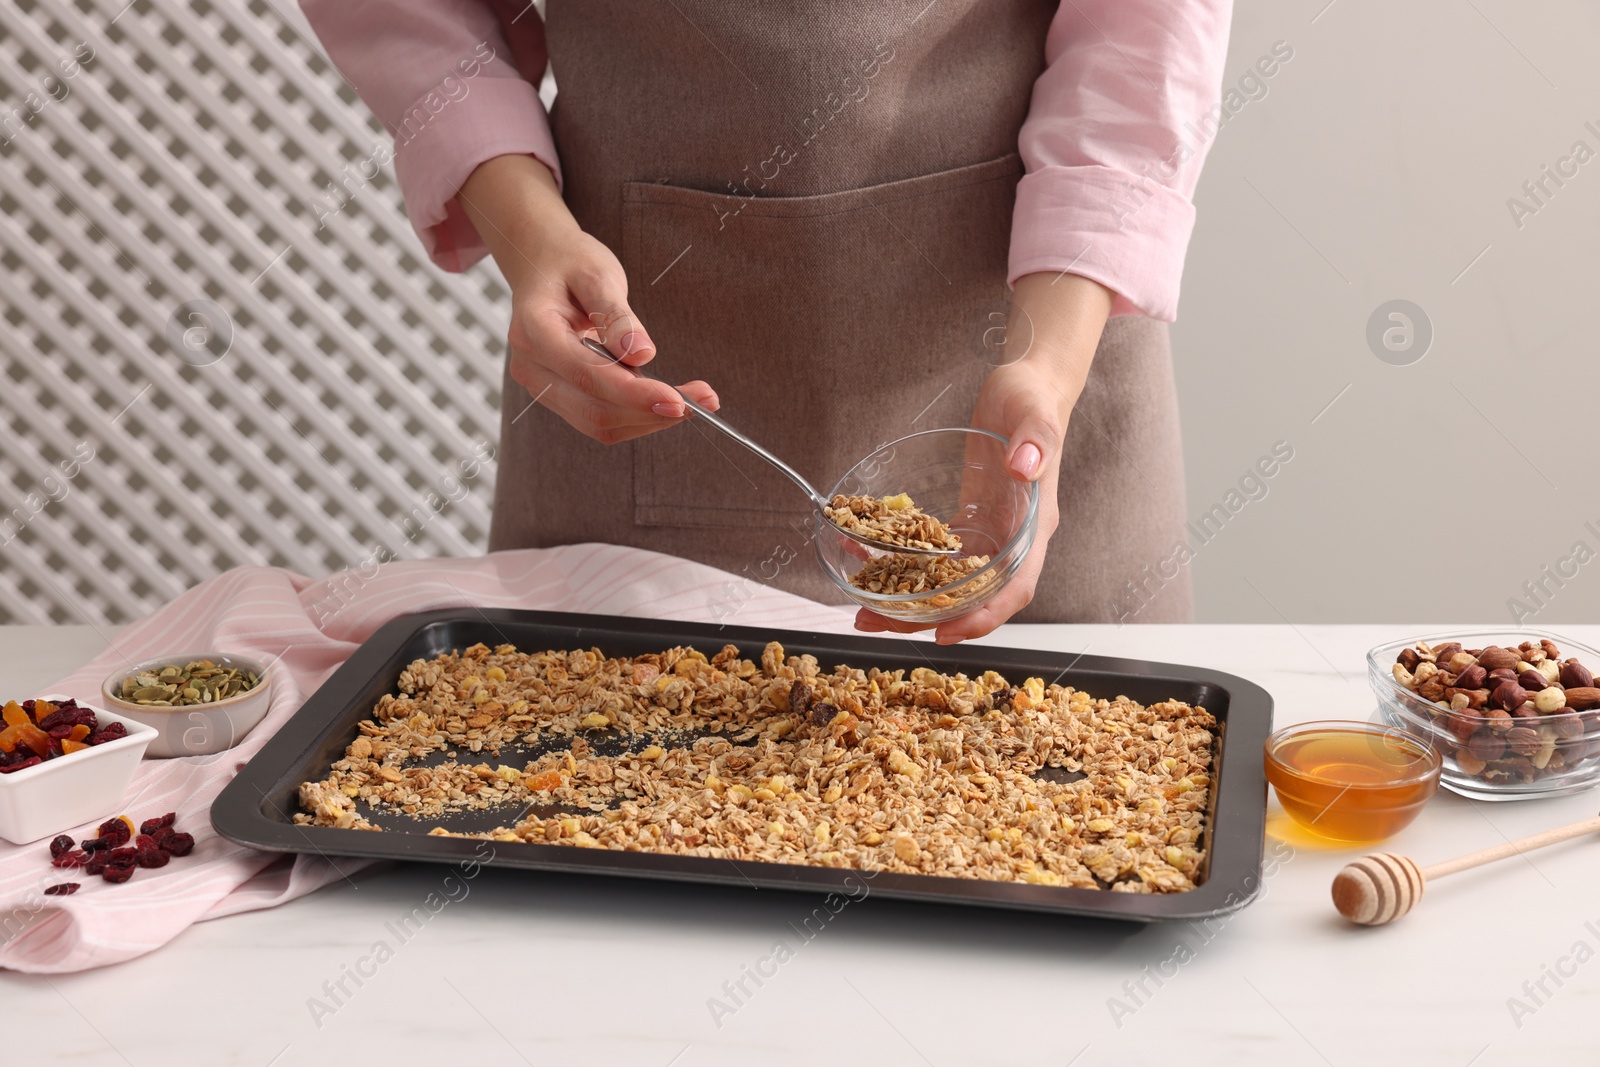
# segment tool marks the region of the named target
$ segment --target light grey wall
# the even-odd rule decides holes
[[[1600,74],[1594,61],[1600,12],[1593,4],[1463,0],[1378,4],[1339,0],[1289,4],[1246,1],[1237,6],[1227,71],[1233,85],[1280,39],[1295,53],[1218,134],[1198,194],[1199,212],[1174,339],[1184,417],[1191,518],[1219,502],[1276,442],[1287,441],[1295,455],[1197,551],[1191,565],[1200,621],[1513,621],[1512,597],[1522,600],[1537,625],[1593,620],[1600,605],[1600,520],[1595,317],[1600,201]],[[1423,358],[1404,367],[1381,362],[1367,342],[1368,317],[1395,298],[1413,301],[1432,323],[1433,342]],[[1572,153],[1578,140],[1596,154],[1559,188],[1518,225],[1506,203],[1528,182]],[[1536,600],[1523,583],[1543,582]]]

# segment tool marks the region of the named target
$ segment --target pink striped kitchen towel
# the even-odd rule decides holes
[[[49,867],[47,842],[0,848],[0,966],[33,973],[70,972],[130,959],[164,945],[192,923],[284,903],[347,875],[364,863],[303,855],[282,856],[245,849],[217,836],[210,828],[209,805],[235,773],[353,651],[380,626],[401,614],[463,606],[529,608],[843,632],[851,628],[852,612],[824,606],[696,563],[634,548],[590,544],[499,553],[480,558],[394,562],[376,569],[371,578],[350,570],[317,581],[277,568],[239,568],[203,582],[154,614],[116,634],[114,645],[70,677],[46,690],[98,703],[100,684],[108,674],[134,661],[204,649],[236,652],[273,663],[277,672],[269,715],[237,746],[220,755],[143,761],[123,806],[136,821],[175,810],[178,828],[196,836],[192,854],[120,885]],[[83,883],[75,896],[44,896],[43,888],[63,880]],[[93,835],[93,825],[67,831],[76,839]]]

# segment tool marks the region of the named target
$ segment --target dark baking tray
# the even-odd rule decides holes
[[[1263,743],[1271,728],[1272,699],[1264,689],[1239,677],[1197,667],[977,645],[936,646],[928,642],[523,610],[442,610],[401,617],[382,627],[352,655],[256,755],[219,796],[212,808],[212,824],[223,837],[262,850],[447,863],[480,859],[478,840],[427,835],[432,824],[471,832],[515,823],[522,809],[499,808],[420,822],[401,816],[371,816],[386,832],[298,826],[292,822],[300,782],[324,778],[382,694],[394,691],[400,671],[412,661],[472,645],[510,643],[525,651],[598,647],[609,656],[631,656],[691,644],[710,654],[731,642],[756,661],[767,641],[778,640],[789,654],[813,654],[826,672],[838,663],[889,670],[922,666],[974,676],[993,668],[1014,682],[1036,675],[1107,698],[1122,695],[1147,704],[1175,698],[1208,709],[1220,722],[1207,829],[1208,858],[1196,890],[1162,896],[878,871],[870,881],[873,896],[1147,921],[1197,918],[1232,911],[1250,901],[1259,890],[1265,814]],[[860,890],[858,871],[797,864],[741,861],[518,842],[494,847],[493,866],[629,876],[819,892]]]

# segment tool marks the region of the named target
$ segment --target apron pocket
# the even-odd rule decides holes
[[[1005,278],[1015,188],[1023,167],[1012,154],[988,162],[875,186],[814,196],[744,198],[657,183],[629,182],[623,188],[623,249],[632,303],[659,348],[649,373],[677,383],[701,377],[717,389],[727,421],[793,465],[824,494],[849,467],[882,443],[921,429],[965,424],[986,366],[984,336],[1009,304]],[[809,531],[811,509],[800,490],[741,446],[693,420],[631,443],[634,522],[639,525],[717,528],[786,527]]]

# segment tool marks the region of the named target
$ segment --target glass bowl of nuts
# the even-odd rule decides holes
[[[1385,721],[1436,747],[1444,757],[1442,784],[1456,793],[1482,800],[1511,800],[1564,795],[1588,789],[1600,782],[1600,693],[1590,667],[1600,665],[1600,651],[1541,632],[1502,629],[1459,632],[1387,643],[1368,653],[1369,679]]]
[[[267,715],[271,700],[271,673],[266,665],[242,655],[209,652],[166,656],[123,667],[108,677],[101,688],[106,705],[118,714],[155,728],[158,732],[147,750],[146,758],[166,758],[213,754],[233,747]]]
[[[951,555],[920,555],[873,548],[843,535],[833,520],[820,512],[816,515],[814,545],[823,569],[853,601],[888,618],[931,624],[968,614],[996,595],[1014,576],[1033,543],[1038,523],[1039,492],[1037,484],[1017,479],[1007,468],[1008,440],[988,431],[964,428],[942,428],[912,434],[882,446],[845,474],[828,495],[839,509],[852,509],[886,529],[918,531],[935,547],[956,549]],[[897,512],[918,512],[918,521],[911,524],[891,522]]]

